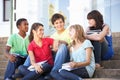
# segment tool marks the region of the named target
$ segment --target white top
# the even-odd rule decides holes
[[[85,40],[81,46],[76,50],[75,51],[73,47],[73,50],[71,54],[71,60],[75,61],[76,62],[85,62],[86,60],[86,50],[84,49],[91,47],[93,50],[93,47],[90,41],[89,40]],[[94,56],[93,52],[92,52],[90,65],[89,65],[85,67],[88,72],[90,78],[91,77],[92,77],[95,70],[95,63]]]

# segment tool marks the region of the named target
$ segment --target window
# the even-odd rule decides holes
[[[3,0],[3,21],[9,21],[10,17],[11,5],[11,1],[9,0]]]
[[[9,21],[11,14],[12,9],[13,10],[16,10],[16,0],[3,0],[3,21]],[[16,21],[16,13],[14,11],[14,21]],[[11,5],[14,5],[13,6],[11,11],[11,9]],[[14,8],[13,9],[13,7],[14,7]],[[12,4],[11,4],[11,3],[12,3]]]

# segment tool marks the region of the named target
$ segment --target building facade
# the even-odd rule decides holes
[[[0,0],[0,37],[7,37],[11,35],[12,33],[16,33],[18,31],[15,24],[16,24],[16,20],[23,17],[24,18],[28,19],[29,25],[29,30],[30,30],[32,23],[36,22],[40,22],[40,23],[44,24],[45,30],[45,35],[50,35],[55,31],[50,22],[51,15],[57,12],[58,12],[64,15],[66,20],[66,22],[65,27],[69,27],[69,25],[77,23],[83,25],[85,29],[88,26],[87,19],[86,17],[88,12],[94,9],[96,9],[100,11],[103,15],[106,24],[107,23],[109,25],[113,33],[114,32],[120,32],[119,26],[120,24],[119,22],[120,16],[119,17],[120,11],[120,0],[83,0],[85,1],[81,0]],[[28,33],[29,35],[29,32]]]

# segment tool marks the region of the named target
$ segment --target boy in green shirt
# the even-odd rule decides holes
[[[27,19],[23,18],[19,19],[16,24],[16,25],[19,31],[18,33],[11,35],[8,39],[6,47],[6,51],[5,56],[9,59],[6,71],[4,76],[4,80],[15,80],[11,77],[14,75],[16,68],[18,68],[19,65],[23,64],[27,56],[27,47],[29,43],[28,36],[27,37],[26,32],[28,32],[28,23]]]

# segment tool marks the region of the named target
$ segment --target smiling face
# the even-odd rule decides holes
[[[44,34],[44,30],[43,26],[38,26],[40,27],[36,30],[33,30],[34,37],[35,36],[39,38],[43,38]]]
[[[96,26],[96,23],[94,19],[88,19],[89,26],[91,27],[95,26],[94,27]]]
[[[70,38],[73,40],[75,39],[75,36],[76,32],[74,28],[70,28],[69,31]]]
[[[64,23],[62,19],[60,18],[58,19],[54,22],[54,27],[55,27],[57,31],[61,31],[64,30]]]
[[[28,32],[28,22],[27,21],[23,21],[19,24],[21,25],[18,25],[18,29],[23,32]]]

